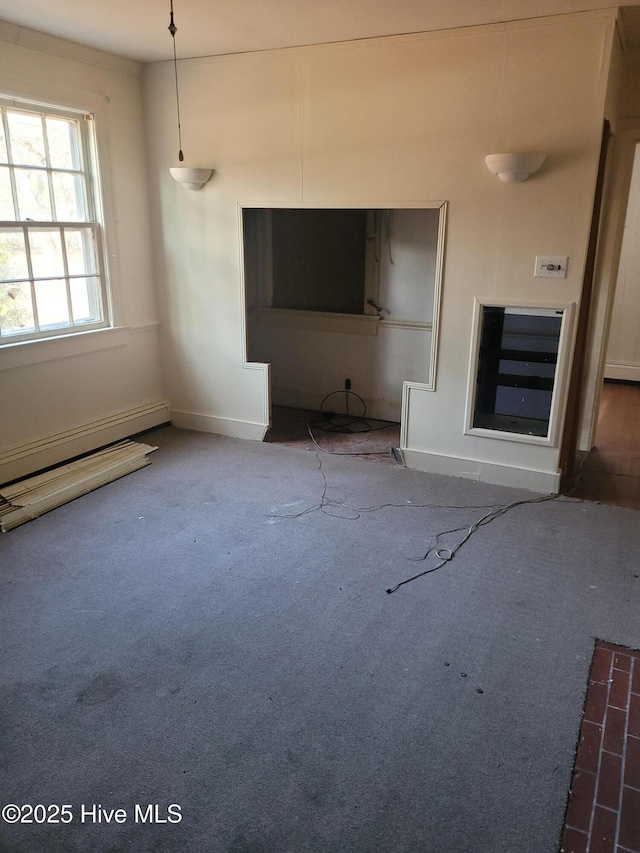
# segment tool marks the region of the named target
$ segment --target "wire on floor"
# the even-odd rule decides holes
[[[391,446],[384,451],[346,452],[334,451],[324,447],[320,444],[313,430],[331,433],[349,434],[353,435],[378,431],[398,427],[397,422],[390,421],[380,422],[376,426],[372,426],[371,419],[366,418],[367,409],[366,404],[362,397],[346,387],[344,390],[334,391],[325,396],[320,405],[320,416],[306,421],[307,427],[311,440],[320,451],[334,455],[345,456],[360,456],[391,455]],[[345,415],[330,410],[326,407],[327,401],[333,398],[341,398],[344,394],[344,401]],[[354,400],[357,404],[359,412],[355,415],[350,409]]]
[[[421,504],[410,502],[399,504],[387,503],[365,507],[353,507],[327,496],[329,485],[323,469],[320,453],[316,452],[318,468],[323,480],[323,487],[320,502],[299,512],[290,514],[270,513],[273,517],[296,519],[318,511],[330,516],[354,521],[360,518],[363,513],[374,512],[387,508],[412,509],[465,509],[472,510],[489,509],[482,517],[470,525],[463,525],[432,535],[427,549],[421,557],[407,559],[416,562],[426,561],[432,553],[438,561],[436,565],[403,580],[393,586],[386,589],[387,594],[392,594],[404,585],[441,569],[454,558],[457,553],[480,527],[488,525],[516,507],[553,501],[563,502],[563,498],[567,499],[571,492],[566,495],[553,494],[516,501],[505,505],[447,505],[429,502]],[[463,538],[452,548],[439,547],[438,543],[443,536],[464,532]],[[351,454],[334,454],[338,455],[353,455]]]

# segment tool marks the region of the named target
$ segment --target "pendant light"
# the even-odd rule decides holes
[[[170,173],[174,179],[188,189],[195,190],[200,190],[213,174],[213,169],[186,167],[182,166],[170,168]],[[174,21],[173,0],[170,0],[170,24],[168,28],[173,40],[173,55],[176,101],[179,150],[178,159],[181,164],[184,160],[184,155],[182,150],[180,106],[175,38],[177,27]]]

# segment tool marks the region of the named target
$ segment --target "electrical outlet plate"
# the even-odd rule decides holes
[[[568,258],[567,256],[536,256],[535,261],[534,277],[539,277],[566,278],[566,274]]]

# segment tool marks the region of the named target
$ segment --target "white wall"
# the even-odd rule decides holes
[[[538,304],[579,303],[598,157],[615,10],[604,11],[453,31],[184,62],[180,64],[184,151],[193,165],[213,165],[218,173],[200,193],[189,193],[173,183],[167,173],[177,151],[172,69],[166,62],[145,69],[146,110],[156,249],[166,260],[166,272],[160,271],[162,317],[167,321],[163,347],[167,380],[177,423],[260,438],[268,420],[265,370],[244,363],[244,309],[242,296],[238,204],[350,202],[375,207],[384,202],[449,200],[449,208],[437,384],[434,392],[413,384],[407,391],[404,441],[410,466],[550,490],[558,484],[558,447],[464,435],[474,297]],[[548,160],[540,172],[524,184],[503,184],[484,167],[484,155],[506,150],[544,150]],[[568,255],[571,261],[566,281],[532,279],[535,254]]]
[[[0,91],[5,94],[94,112],[107,217],[107,261],[110,269],[115,323],[118,328],[32,343],[19,343],[0,348],[0,482],[5,482],[169,419],[168,406],[162,391],[157,315],[151,261],[141,95],[141,67],[135,63],[0,21]]]
[[[633,169],[616,283],[606,360],[605,378],[640,381],[640,145],[636,145]]]

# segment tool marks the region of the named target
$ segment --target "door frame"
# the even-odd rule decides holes
[[[578,403],[578,419],[576,435],[576,450],[588,453],[595,445],[597,424],[606,362],[607,346],[622,244],[636,145],[640,143],[640,118],[618,121],[612,129],[607,160],[595,263],[593,288],[589,302],[589,313],[588,324],[582,331],[584,338],[584,356],[581,377],[581,394]]]

